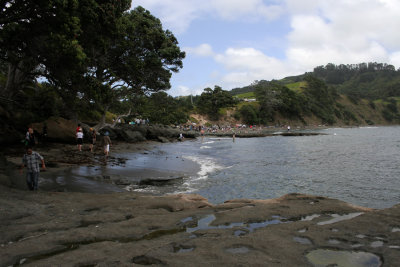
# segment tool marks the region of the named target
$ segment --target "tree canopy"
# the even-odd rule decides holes
[[[141,7],[128,11],[131,0],[85,0],[79,1],[73,0],[31,1],[23,0],[3,2],[0,6],[1,10],[0,23],[0,59],[3,81],[0,85],[1,95],[10,100],[18,99],[18,93],[24,93],[25,88],[33,85],[40,76],[55,89],[71,111],[78,112],[79,107],[84,106],[94,108],[105,114],[114,104],[120,107],[119,102],[132,100],[136,96],[169,89],[171,75],[182,67],[182,60],[186,54],[180,50],[177,40],[171,32],[163,29],[161,22],[148,11]]]
[[[233,106],[238,102],[234,99],[229,92],[224,90],[219,86],[215,85],[214,90],[210,88],[205,88],[203,93],[202,93],[197,101],[197,106],[200,112],[207,115],[213,119],[218,120],[220,115],[218,110],[221,108]]]

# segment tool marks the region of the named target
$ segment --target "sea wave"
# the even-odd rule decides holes
[[[202,158],[197,156],[191,155],[189,156],[183,156],[184,159],[190,160],[195,162],[199,164],[200,166],[200,171],[195,175],[197,176],[192,178],[195,178],[190,180],[199,180],[206,179],[208,178],[208,174],[215,171],[223,169],[224,167],[218,164],[217,163],[214,158]]]

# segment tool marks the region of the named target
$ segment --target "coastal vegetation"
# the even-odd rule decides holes
[[[352,125],[375,124],[400,124],[399,105],[400,101],[400,70],[395,70],[394,66],[382,63],[365,63],[346,65],[335,65],[330,63],[325,66],[318,66],[311,72],[278,80],[266,81],[267,80],[256,81],[251,85],[231,90],[231,94],[237,98],[244,100],[254,95],[259,105],[256,109],[254,105],[245,108],[241,106],[236,118],[246,120],[248,115],[241,115],[240,110],[255,109],[251,121],[257,121],[263,124],[277,124],[289,121],[300,124]]]
[[[400,71],[385,63],[367,63],[318,66],[311,72],[272,81],[261,80],[244,87],[228,91],[217,85],[213,88],[205,88],[201,95],[193,96],[172,97],[165,92],[171,87],[170,80],[172,74],[182,68],[185,54],[179,47],[178,41],[170,31],[163,29],[161,22],[148,11],[141,7],[130,10],[130,0],[95,2],[90,0],[78,1],[57,1],[23,1],[4,3],[1,10],[0,34],[0,122],[8,132],[3,134],[11,135],[15,132],[23,132],[29,124],[46,120],[50,117],[62,117],[71,120],[85,122],[99,129],[114,119],[124,117],[126,122],[138,118],[147,119],[152,123],[175,125],[193,122],[193,114],[204,115],[209,125],[242,123],[256,125],[307,125],[324,124],[329,125],[400,124],[399,104],[400,100]]]
[[[56,115],[76,120],[89,119],[98,121],[100,129],[104,124],[108,113],[128,113],[143,102],[143,96],[169,89],[171,74],[180,70],[185,53],[179,48],[177,38],[168,30],[164,30],[160,21],[141,6],[129,11],[131,0],[95,2],[90,0],[76,1],[57,0],[53,1],[24,1],[4,2],[1,7],[0,32],[0,82],[2,123],[15,124],[17,128],[50,116]],[[149,99],[150,104],[157,100]]]

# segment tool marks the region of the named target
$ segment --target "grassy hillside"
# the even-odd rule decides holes
[[[233,96],[240,99],[245,99],[254,98],[255,96],[254,92],[246,92],[248,93],[243,93],[235,95]]]
[[[280,124],[285,123],[309,125],[321,124],[342,125],[375,125],[400,124],[400,70],[396,71],[392,65],[372,63],[366,64],[362,63],[355,65],[342,65],[336,66],[332,64],[315,68],[314,72],[285,78],[278,81],[267,81],[263,80],[242,88],[236,88],[230,92],[235,97],[240,99],[247,98],[257,98],[257,104],[251,102],[252,107],[242,108],[250,103],[242,103],[237,106],[234,112],[236,119],[243,120],[257,121],[266,124]],[[255,111],[257,118],[253,116]],[[265,116],[265,112],[270,113]]]

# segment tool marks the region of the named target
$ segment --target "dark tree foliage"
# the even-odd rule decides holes
[[[281,100],[279,97],[281,85],[275,82],[270,82],[266,83],[260,83],[256,85],[255,94],[256,98],[260,105],[259,112],[259,116],[262,122],[266,124],[273,121],[275,113],[278,108],[281,104]]]
[[[34,79],[39,76],[43,76],[52,79],[61,74],[69,71],[73,71],[81,66],[85,59],[85,55],[77,39],[81,32],[80,23],[79,19],[80,15],[78,1],[58,0],[48,1],[40,0],[36,1],[22,0],[17,1],[2,1],[0,5],[0,58],[8,64],[7,77],[7,84],[1,89],[2,95],[9,98],[13,98],[16,94]]]
[[[2,98],[19,102],[23,106],[26,99],[23,95],[29,93],[30,88],[35,87],[37,78],[44,77],[60,95],[65,105],[65,110],[70,111],[68,118],[79,112],[90,111],[102,112],[104,121],[106,112],[112,108],[116,110],[131,109],[126,103],[134,104],[138,96],[170,89],[170,76],[182,67],[182,60],[186,54],[180,50],[177,40],[171,32],[163,29],[160,21],[141,6],[129,11],[131,0],[71,0],[33,1],[21,0],[0,3],[0,90]]]
[[[305,81],[307,82],[307,86],[304,91],[305,96],[307,101],[307,107],[313,114],[322,119],[323,123],[333,124],[335,122],[334,113],[335,98],[336,96],[335,92],[329,88],[323,81],[314,77],[314,76],[309,75],[305,77]]]
[[[264,124],[274,120],[274,117],[277,111],[281,114],[290,118],[302,118],[302,107],[304,100],[302,96],[291,90],[279,82],[274,81],[272,82],[264,83],[259,83],[256,87],[255,95],[260,104],[259,115]]]
[[[164,92],[157,92],[159,93],[154,93],[149,96],[144,96],[140,97],[140,101],[137,101],[133,117],[137,116],[145,119],[149,119],[151,123],[158,123],[166,125],[175,125],[179,124],[186,123],[189,118],[188,113],[184,106],[180,106],[180,100],[173,97]]]
[[[89,58],[88,72],[85,76],[85,80],[89,80],[93,90],[86,92],[88,97],[89,101],[98,103],[102,108],[104,113],[120,100],[134,98],[138,95],[169,89],[172,72],[177,72],[182,66],[182,60],[185,56],[178,46],[178,42],[171,32],[162,28],[161,22],[140,6],[135,9],[122,15],[120,19],[116,21],[115,30],[111,36],[102,35],[103,46],[96,46],[88,52],[92,51]],[[91,44],[89,39],[88,43]]]
[[[228,91],[223,90],[220,86],[214,86],[214,90],[210,88],[205,88],[203,93],[201,94],[199,100],[198,98],[197,106],[200,112],[209,116],[211,119],[218,120],[220,115],[218,110],[221,108],[230,107],[234,106],[237,102],[231,95]]]
[[[318,78],[324,81],[329,85],[335,85],[339,93],[350,95],[354,99],[366,98],[369,99],[379,99],[383,97],[400,96],[400,71],[396,71],[394,66],[389,64],[383,63],[370,62],[370,63],[351,64],[345,65],[344,64],[336,65],[330,63],[325,66],[321,66],[314,68],[313,75]]]
[[[258,112],[256,108],[252,105],[244,105],[239,109],[240,117],[244,123],[250,125],[254,125],[259,123],[258,114],[257,114]]]

